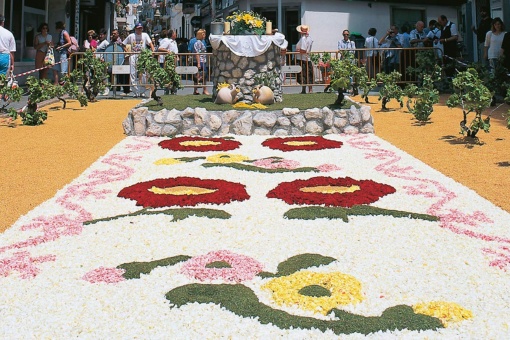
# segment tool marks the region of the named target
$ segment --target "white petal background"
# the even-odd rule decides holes
[[[204,168],[201,161],[171,165],[154,165],[155,161],[164,158],[208,156],[216,152],[174,152],[160,148],[157,143],[164,139],[128,137],[52,198],[21,218],[0,237],[0,339],[46,338],[182,338],[191,339],[214,338],[339,338],[334,333],[315,330],[286,330],[238,316],[213,304],[192,304],[174,309],[164,295],[173,288],[196,282],[180,273],[181,264],[158,268],[138,279],[112,284],[83,281],[84,274],[100,267],[110,268],[131,261],[150,261],[178,255],[196,256],[223,249],[251,257],[262,263],[267,271],[275,272],[279,263],[295,255],[313,253],[334,257],[337,261],[314,270],[329,272],[338,271],[354,276],[361,282],[365,300],[357,305],[342,307],[347,311],[369,316],[379,315],[386,308],[398,305],[441,300],[455,302],[473,312],[473,318],[437,331],[387,331],[369,335],[352,334],[341,338],[441,338],[504,339],[510,332],[510,275],[507,267],[498,268],[489,264],[496,258],[486,250],[500,252],[510,238],[510,215],[470,190],[373,135],[330,135],[325,138],[343,141],[344,145],[339,149],[283,152],[263,147],[264,136],[232,136],[243,145],[227,153],[244,155],[252,159],[277,156],[300,162],[301,166],[337,165],[341,170],[324,173],[297,173],[271,174],[243,171],[222,167]],[[42,242],[28,246],[24,241],[42,235],[42,230],[25,228],[42,215],[47,221],[61,213],[73,220],[87,216],[94,219],[139,211],[134,201],[116,197],[117,193],[125,187],[147,180],[176,176],[221,179],[245,184],[250,200],[222,205],[199,205],[201,207],[225,210],[233,216],[227,220],[192,217],[174,223],[171,216],[161,215],[129,217],[83,226],[82,231],[47,238]],[[316,176],[349,177],[356,179],[369,179],[395,187],[398,191],[370,205],[382,208],[454,217],[437,222],[380,216],[350,216],[348,221],[319,219],[311,221],[283,219],[283,214],[292,207],[278,199],[269,199],[264,196],[281,182]],[[54,254],[54,261],[31,263],[40,271],[32,278],[22,278],[20,271],[8,270],[9,260],[18,252],[27,252],[31,259]],[[293,314],[325,318],[293,307],[279,307],[273,304],[268,293],[259,287],[268,280],[257,278],[243,283],[253,290],[262,302]]]

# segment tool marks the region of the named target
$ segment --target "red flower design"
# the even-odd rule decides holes
[[[277,187],[266,194],[267,198],[278,198],[289,204],[311,205],[339,206],[348,208],[356,205],[373,203],[384,196],[395,192],[396,190],[391,186],[375,182],[371,180],[355,180],[349,177],[340,178],[322,177],[316,177],[305,180],[298,180],[280,183]]]
[[[301,137],[274,138],[268,139],[261,144],[269,148],[284,151],[293,151],[298,150],[302,151],[319,150],[336,148],[340,148],[343,144],[342,142],[326,139],[321,136],[299,136]]]
[[[163,141],[158,144],[161,148],[168,149],[175,151],[195,151],[199,152],[212,151],[228,151],[236,149],[242,144],[238,141],[221,138],[212,138],[196,137],[185,136],[181,137],[178,137]]]
[[[224,204],[233,201],[242,201],[249,198],[244,185],[223,180],[213,180],[188,177],[176,177],[172,178],[157,179],[146,182],[142,182],[125,188],[119,192],[118,197],[120,197],[136,200],[139,206],[155,208],[173,206],[195,206],[201,203],[212,204]]]

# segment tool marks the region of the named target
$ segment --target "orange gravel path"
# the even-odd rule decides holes
[[[47,105],[48,119],[42,126],[32,127],[19,125],[15,128],[9,128],[0,119],[0,143],[2,147],[0,154],[0,232],[4,231],[20,217],[44,201],[54,196],[56,192],[79,175],[95,161],[125,137],[121,124],[128,112],[140,100],[102,100],[81,109],[76,101],[70,100],[67,109],[62,109],[60,103]],[[510,134],[500,113],[509,109],[504,104],[493,116],[490,134],[479,132],[480,144],[462,138],[459,132],[459,121],[463,118],[460,109],[450,109],[444,106],[444,97],[431,116],[431,123],[419,126],[405,107],[401,110],[394,100],[388,104],[390,112],[380,112],[381,105],[376,96],[370,98],[375,124],[376,135],[388,141],[446,175],[469,187],[498,206],[510,212],[510,201],[507,196],[510,185]]]

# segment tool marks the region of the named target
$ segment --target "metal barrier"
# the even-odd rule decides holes
[[[329,85],[330,70],[327,66],[320,63],[316,65],[299,59],[299,52],[287,52],[281,56],[283,87],[294,87],[324,85]],[[212,87],[213,83],[211,75],[211,66],[212,53],[204,53],[206,59],[203,83],[198,83],[194,76],[198,71],[196,64],[196,54],[190,53],[178,53],[176,57],[176,71],[181,77],[181,86],[187,88]],[[109,75],[112,86],[119,88],[132,86],[128,70],[130,57],[140,52],[96,52],[95,54],[110,62],[112,71]],[[369,79],[373,79],[378,73],[392,71],[385,69],[384,54],[389,48],[378,48],[372,49],[362,48],[354,50],[358,66],[366,67]],[[408,66],[416,67],[416,54],[420,51],[433,51],[437,54],[437,49],[432,48],[392,48],[391,51],[397,54],[399,62],[393,68],[402,74],[401,84],[417,82],[416,76],[406,71]],[[341,58],[342,51],[331,51],[313,52],[309,55],[316,55],[320,58],[328,52],[332,59]],[[84,52],[77,52],[70,56],[69,71],[84,54]],[[150,89],[154,84],[144,83],[136,84]],[[167,54],[164,52],[154,52],[154,57]],[[437,61],[439,65],[443,65],[443,60],[438,58]],[[367,56],[371,53],[378,55]]]

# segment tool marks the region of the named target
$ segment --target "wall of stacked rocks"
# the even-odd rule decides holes
[[[326,107],[301,110],[294,108],[286,108],[276,111],[244,110],[214,111],[208,111],[203,108],[188,108],[182,111],[163,109],[159,111],[151,111],[146,107],[135,107],[129,113],[123,124],[125,134],[132,136],[169,136],[184,135],[209,137],[233,134],[238,135],[263,135],[286,136],[339,134],[374,133],[373,119],[368,105],[357,108],[353,105],[350,109],[337,109],[333,110]]]
[[[242,57],[233,53],[225,44],[221,43],[218,49],[213,49],[212,53],[211,68],[211,75],[213,83],[213,98],[216,98],[217,88],[217,84],[222,83],[235,84],[239,86],[240,90],[239,94],[237,95],[238,101],[253,102],[253,89],[255,85],[259,85],[255,81],[255,75],[262,73],[275,73],[281,76],[281,65],[280,48],[273,43],[266,52],[261,55],[254,57]],[[276,102],[282,102],[282,79],[278,75],[275,82],[275,87],[273,90]]]

